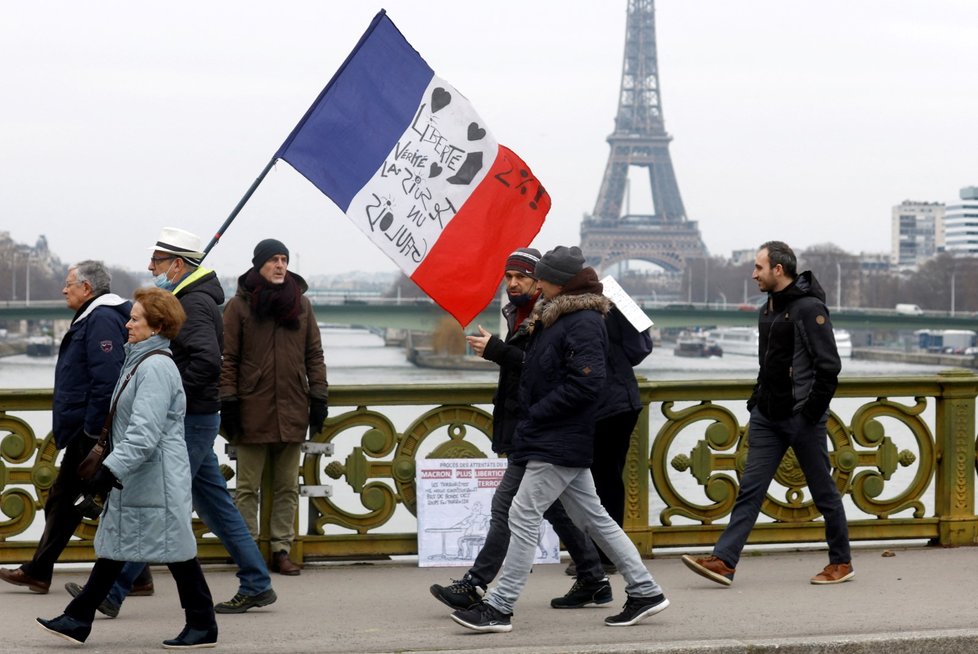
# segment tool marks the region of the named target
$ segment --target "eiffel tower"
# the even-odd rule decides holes
[[[701,259],[708,255],[696,223],[687,219],[668,148],[671,137],[665,132],[658,77],[654,0],[628,0],[625,48],[619,103],[614,132],[607,138],[611,151],[593,213],[585,216],[581,226],[581,245],[590,265],[601,271],[628,260],[642,260],[656,264],[669,272],[682,272],[688,259]],[[653,197],[654,215],[621,214],[628,183],[628,173],[631,166],[647,168]]]

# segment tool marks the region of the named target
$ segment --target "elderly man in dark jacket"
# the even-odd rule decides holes
[[[229,492],[214,450],[214,444],[220,428],[220,402],[218,386],[221,372],[223,343],[223,317],[220,307],[225,298],[223,288],[214,271],[200,266],[204,255],[199,237],[188,231],[170,227],[162,229],[154,246],[148,269],[154,276],[155,285],[175,294],[186,314],[186,320],[171,345],[174,360],[180,373],[187,401],[184,430],[190,465],[193,504],[198,515],[222,543],[238,567],[239,589],[233,598],[214,607],[217,613],[240,613],[275,602],[277,598],[264,560]],[[115,617],[139,574],[148,574],[147,564],[130,562],[123,569],[117,582],[98,609],[104,614]],[[65,588],[75,597],[83,589],[70,581]]]
[[[600,504],[589,468],[592,461],[595,419],[606,380],[607,334],[604,319],[610,305],[593,269],[583,267],[584,258],[579,248],[562,246],[548,252],[537,265],[538,284],[546,301],[537,306],[532,319],[532,339],[526,354],[520,385],[520,399],[525,411],[514,436],[512,461],[527,468],[510,510],[510,545],[497,583],[482,602],[466,610],[457,610],[450,617],[462,626],[480,632],[510,632],[513,608],[528,578],[533,559],[537,532],[544,512],[558,497],[575,524],[590,535],[610,557],[625,578],[628,598],[621,613],[604,619],[607,626],[629,626],[666,608],[670,603],[649,573],[634,545]]]
[[[52,429],[57,447],[65,450],[58,474],[45,503],[45,528],[31,562],[13,570],[0,569],[0,579],[42,594],[49,591],[54,565],[83,517],[74,503],[87,487],[77,476],[77,467],[97,441],[109,410],[110,399],[125,357],[123,346],[129,337],[125,328],[132,303],[109,291],[111,278],[102,262],[87,260],[70,267],[62,292],[68,307],[76,312],[70,327],[61,342],[55,373]]]
[[[523,248],[513,252],[507,259],[504,272],[509,302],[502,311],[508,327],[505,341],[479,326],[480,334],[466,337],[476,353],[500,365],[499,380],[493,402],[492,448],[494,452],[508,455],[512,450],[513,435],[523,412],[519,397],[519,388],[524,352],[530,339],[529,319],[539,296],[534,270],[541,256],[537,249]],[[499,571],[505,557],[510,538],[508,517],[511,505],[526,470],[525,465],[510,462],[493,495],[489,528],[485,541],[469,571],[460,579],[447,586],[435,584],[430,587],[431,594],[445,604],[456,609],[465,609],[480,601],[483,592]],[[551,606],[555,608],[577,608],[592,604],[603,604],[613,601],[611,586],[601,566],[597,549],[573,523],[558,500],[544,514],[570,554],[578,571],[576,581],[568,595],[552,599]]]
[[[829,547],[829,565],[810,580],[812,584],[834,584],[847,581],[854,576],[844,506],[832,476],[826,436],[829,403],[835,391],[841,366],[823,290],[809,270],[797,275],[797,260],[791,248],[779,240],[762,244],[756,256],[753,278],[769,297],[759,314],[759,372],[754,391],[747,404],[750,415],[748,457],[737,498],[729,522],[709,557],[682,556],[684,563],[696,573],[718,583],[728,586],[732,583],[741,552],[756,520],[766,492],[788,448],[792,448],[810,489],[814,503],[824,517],[826,537]]]

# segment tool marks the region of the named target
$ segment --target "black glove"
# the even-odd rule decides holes
[[[325,400],[313,398],[310,401],[309,421],[311,433],[315,434],[321,432],[325,421],[328,415],[328,407]]]
[[[122,485],[109,468],[102,464],[98,469],[92,479],[89,481],[87,486],[89,494],[103,498],[107,497],[112,488],[123,489]]]
[[[221,403],[221,429],[228,440],[232,441],[240,437],[243,432],[242,426],[240,404],[238,400],[223,400]]]

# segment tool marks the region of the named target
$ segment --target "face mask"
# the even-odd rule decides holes
[[[173,265],[172,262],[166,271],[154,277],[154,283],[156,287],[166,291],[171,291],[176,287],[176,283],[168,279],[167,275]]]

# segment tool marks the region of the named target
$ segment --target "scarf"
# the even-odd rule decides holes
[[[250,298],[250,304],[252,312],[260,319],[274,319],[278,325],[291,329],[298,329],[301,310],[301,290],[293,275],[287,274],[283,284],[273,284],[269,282],[255,269],[251,269],[247,274],[244,286]]]

